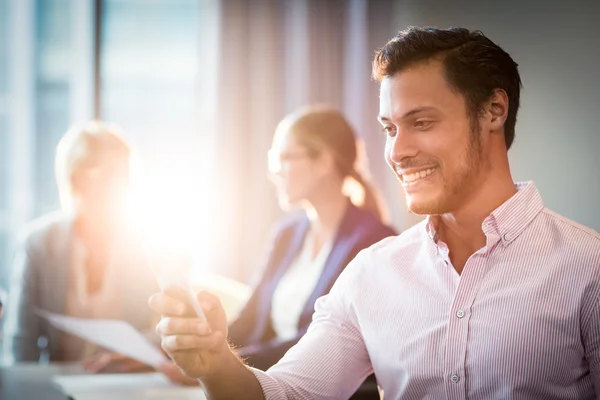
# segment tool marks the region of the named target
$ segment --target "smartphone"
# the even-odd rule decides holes
[[[208,323],[206,317],[195,295],[189,279],[184,273],[182,269],[178,267],[177,263],[175,261],[175,265],[164,263],[151,263],[152,268],[159,286],[162,291],[166,290],[169,286],[179,286],[185,293],[185,299],[181,299],[191,306],[199,319],[201,319],[204,323]]]

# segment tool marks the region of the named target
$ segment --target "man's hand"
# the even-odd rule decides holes
[[[162,346],[180,370],[190,378],[200,379],[208,398],[216,400],[235,399],[264,400],[262,389],[256,377],[234,354],[227,343],[227,324],[225,312],[217,297],[206,292],[201,292],[196,295],[206,317],[206,322],[196,316],[192,308],[185,300],[187,296],[183,289],[171,286],[150,298],[150,307],[163,316],[156,329],[162,340]]]
[[[152,371],[151,367],[121,354],[109,352],[100,352],[85,360],[82,363],[84,370],[89,373],[124,373],[145,372]]]
[[[216,372],[217,368],[224,365],[224,361],[229,359],[233,356],[226,341],[227,333],[227,324],[225,312],[217,297],[207,292],[201,292],[196,295],[207,319],[206,323],[196,316],[191,306],[185,302],[185,291],[177,286],[171,286],[163,292],[153,295],[149,300],[150,307],[162,315],[161,320],[155,329],[161,338],[162,347],[184,374],[191,378],[199,379]]]

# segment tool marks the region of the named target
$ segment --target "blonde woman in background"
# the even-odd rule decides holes
[[[265,370],[276,363],[303,336],[311,322],[315,301],[329,291],[338,276],[357,253],[384,238],[396,234],[386,223],[386,212],[375,188],[367,179],[359,164],[360,145],[353,129],[339,110],[325,106],[314,106],[301,109],[285,117],[277,126],[269,156],[270,176],[276,188],[280,206],[287,211],[296,211],[277,224],[264,273],[247,304],[229,328],[229,340],[249,365]],[[172,379],[183,383],[198,384],[194,379],[184,378],[176,368],[165,368],[164,372]],[[374,390],[356,394],[354,398],[380,398],[374,384]]]
[[[156,289],[153,275],[146,270],[141,246],[135,235],[127,225],[124,213],[125,197],[129,184],[131,150],[122,138],[118,127],[100,122],[90,122],[82,126],[74,127],[65,134],[57,147],[55,168],[62,208],[35,221],[28,226],[16,254],[9,298],[6,305],[5,336],[5,358],[8,363],[39,360],[38,338],[45,338],[50,361],[85,361],[84,365],[89,372],[127,372],[143,369],[147,367],[125,357],[101,351],[90,343],[57,330],[35,313],[37,308],[74,317],[120,319],[125,320],[141,331],[153,332],[152,315],[147,309],[147,296]]]

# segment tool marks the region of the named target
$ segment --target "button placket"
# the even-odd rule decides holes
[[[465,397],[465,361],[468,344],[467,339],[469,322],[472,316],[471,311],[478,289],[485,274],[486,261],[488,253],[479,252],[470,257],[466,264],[460,279],[459,285],[452,303],[450,318],[448,322],[448,334],[447,338],[445,362],[446,388],[448,399],[460,399]]]

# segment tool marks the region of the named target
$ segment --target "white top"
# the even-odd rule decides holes
[[[385,399],[556,400],[599,398],[600,391],[600,234],[564,218],[545,208],[537,189],[531,182],[485,218],[481,226],[486,238],[483,247],[470,256],[459,279],[450,259],[448,246],[437,236],[435,215],[396,236],[385,239],[362,251],[343,271],[328,294],[317,300],[310,328],[299,343],[287,352],[283,359],[267,372],[251,369],[259,380],[266,400],[307,399],[348,399],[366,377],[374,371]]]
[[[301,314],[321,275],[332,247],[331,241],[324,244],[313,260],[314,246],[314,239],[310,231],[306,235],[301,251],[279,282],[274,292],[271,310],[271,317],[274,329],[279,339],[286,340],[294,338],[298,332],[298,324]]]
[[[101,286],[97,292],[90,294],[87,290],[87,273],[85,265],[89,253],[80,239],[75,239],[74,250],[72,255],[73,259],[67,298],[67,315],[80,318],[115,319],[119,319],[122,314],[122,307],[120,293],[118,289],[119,269],[115,261],[115,252],[111,250]],[[63,346],[65,353],[65,359],[72,360],[82,360],[89,357],[96,351],[97,347],[91,343],[70,335],[65,335]]]

